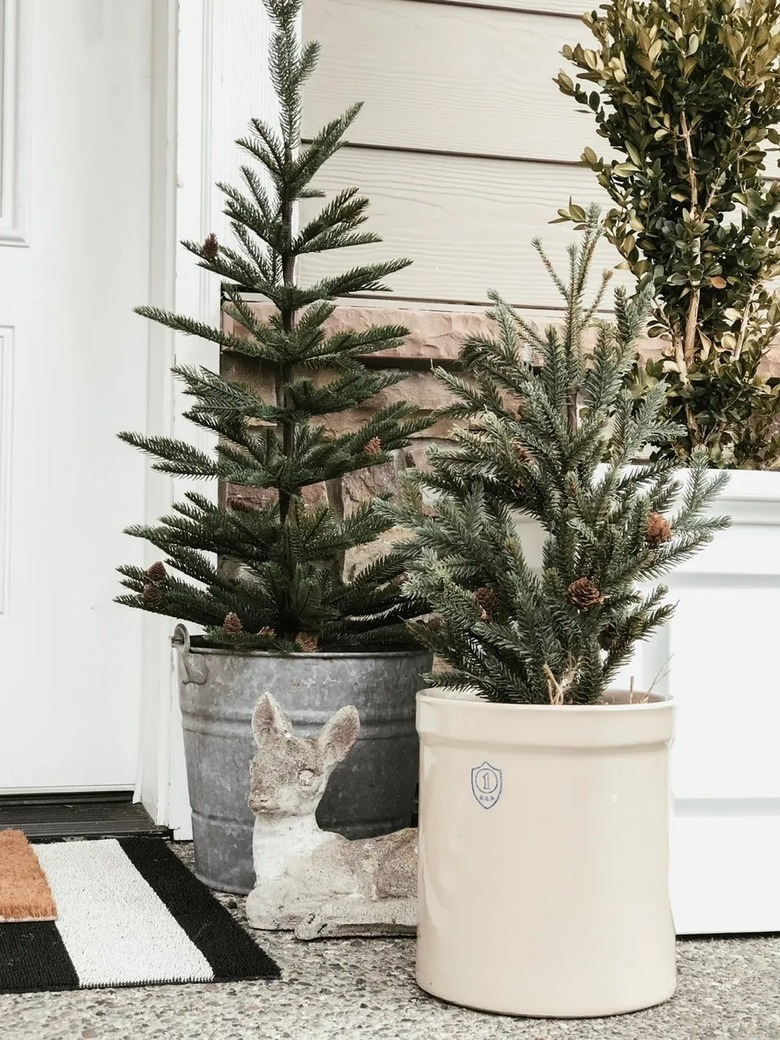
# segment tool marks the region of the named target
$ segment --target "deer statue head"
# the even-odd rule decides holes
[[[249,807],[254,813],[265,816],[301,816],[313,814],[323,795],[332,771],[348,754],[359,734],[360,724],[357,708],[350,706],[343,707],[326,722],[315,739],[294,736],[290,720],[270,693],[265,693],[259,698],[254,711],[252,725],[257,751],[251,763]]]

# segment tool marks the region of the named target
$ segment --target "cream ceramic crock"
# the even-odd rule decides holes
[[[430,689],[418,694],[417,723],[421,744],[417,981],[424,990],[451,1002],[500,1013],[541,1017],[599,1017],[642,1009],[669,999],[676,989],[675,936],[669,897],[669,750],[673,727],[673,704],[666,698],[638,704],[626,694],[612,693],[604,706],[523,706],[496,704]]]

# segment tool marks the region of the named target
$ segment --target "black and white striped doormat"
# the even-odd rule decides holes
[[[15,922],[0,924],[0,993],[176,983],[230,981],[279,977],[278,967],[160,839],[130,838],[39,844],[34,848],[50,885],[58,911],[57,921]]]

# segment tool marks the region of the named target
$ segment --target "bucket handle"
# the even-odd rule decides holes
[[[182,624],[177,624],[172,639],[173,646],[178,651],[180,672],[182,681],[185,685],[190,684],[202,685],[207,681],[208,675],[206,660],[199,661],[191,650],[191,641],[189,632],[186,626]]]

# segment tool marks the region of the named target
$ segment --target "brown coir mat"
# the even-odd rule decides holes
[[[0,922],[49,921],[56,919],[57,909],[47,879],[36,854],[22,831],[6,829],[0,831]]]

